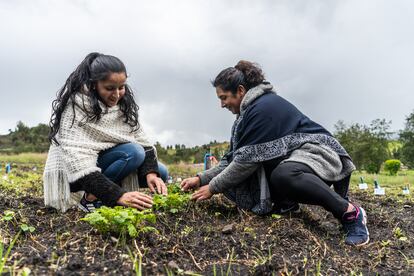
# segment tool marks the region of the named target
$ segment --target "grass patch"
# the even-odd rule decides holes
[[[196,176],[196,174],[204,169],[204,165],[202,164],[193,164],[180,163],[176,164],[172,164],[168,165],[168,169],[169,173],[172,177],[178,177],[176,176],[183,177],[187,177]]]
[[[410,195],[403,195],[408,198],[412,198],[412,194],[414,191],[414,170],[400,171],[396,176],[392,176],[383,171],[379,174],[369,174],[363,171],[356,171],[352,174],[351,181],[350,189],[359,189],[358,186],[360,182],[361,175],[364,179],[364,182],[368,184],[368,188],[367,192],[373,193],[374,189],[374,180],[376,179],[379,183],[380,186],[386,190],[386,195],[402,196],[402,191],[404,187],[408,187],[410,190]]]
[[[42,164],[46,162],[47,154],[48,153],[23,153],[19,154],[8,155],[4,154],[0,154],[0,163],[20,163],[37,164],[42,163]]]

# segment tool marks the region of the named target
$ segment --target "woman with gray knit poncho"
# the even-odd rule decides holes
[[[53,110],[50,124],[51,128],[50,139],[52,143],[49,152],[44,173],[44,195],[45,205],[53,207],[64,212],[76,203],[84,212],[90,212],[102,205],[112,206],[117,205],[130,206],[141,210],[152,207],[152,197],[138,191],[138,183],[148,186],[151,191],[166,194],[167,190],[164,182],[167,178],[167,169],[163,164],[158,163],[155,149],[150,143],[144,133],[138,119],[138,107],[134,99],[133,92],[126,82],[127,76],[125,65],[117,57],[96,53],[90,53],[70,75],[65,84],[58,93],[57,98],[53,103]]]
[[[212,82],[222,106],[237,116],[232,128],[232,134],[230,142],[230,150],[223,158],[218,166],[199,174],[195,177],[184,179],[181,184],[182,190],[197,189],[191,198],[198,201],[209,199],[213,194],[222,193],[240,207],[261,215],[276,212],[282,213],[299,209],[298,203],[320,205],[333,214],[342,224],[346,233],[345,243],[352,245],[363,245],[369,242],[369,234],[366,225],[366,214],[363,208],[349,202],[347,197],[350,175],[355,168],[348,153],[327,130],[307,117],[294,106],[275,92],[272,85],[266,81],[260,67],[256,64],[246,61],[240,61],[236,66],[225,69]]]

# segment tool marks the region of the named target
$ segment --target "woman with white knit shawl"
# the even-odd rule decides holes
[[[57,98],[52,104],[53,108],[50,122],[51,130],[49,138],[52,142],[49,152],[44,173],[44,195],[45,205],[53,207],[64,212],[76,203],[83,211],[90,212],[102,205],[110,206],[119,205],[134,207],[141,210],[152,207],[152,198],[145,194],[138,192],[138,183],[148,186],[151,191],[166,194],[167,190],[164,182],[167,177],[167,170],[165,166],[157,162],[156,151],[144,134],[138,120],[138,107],[135,102],[132,90],[127,84],[127,71],[122,61],[113,56],[96,53],[90,53],[70,75],[62,88],[58,91]]]
[[[222,106],[238,116],[232,127],[232,136],[230,142],[230,150],[223,158],[218,166],[182,181],[181,186],[184,190],[200,188],[193,194],[192,199],[199,201],[209,199],[213,194],[222,193],[240,207],[261,215],[273,212],[283,213],[299,209],[299,203],[320,205],[333,214],[343,224],[346,234],[345,243],[352,245],[362,245],[369,242],[369,234],[366,225],[366,214],[363,208],[349,202],[347,196],[350,176],[355,167],[347,152],[329,132],[300,112],[297,108],[274,92],[272,84],[266,82],[262,72],[258,65],[247,61],[240,61],[236,66],[225,69],[212,82]]]

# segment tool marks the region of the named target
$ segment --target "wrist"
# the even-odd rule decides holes
[[[121,192],[116,200],[116,204],[114,205],[123,205],[123,200],[122,200],[124,196],[127,192],[126,191],[122,191],[122,194]]]
[[[216,185],[213,185],[215,184],[210,182],[208,185],[208,190],[209,190],[211,194],[216,194],[220,192],[216,189]]]
[[[199,180],[199,185],[200,187],[208,184],[209,183],[209,179],[204,175],[206,174],[201,173],[197,173],[196,177],[197,176]]]
[[[148,181],[153,178],[156,178],[157,176],[157,174],[153,172],[149,173],[146,175],[147,182]]]

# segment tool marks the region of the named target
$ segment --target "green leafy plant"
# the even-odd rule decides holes
[[[391,160],[386,160],[384,164],[384,170],[388,171],[390,175],[397,175],[397,173],[399,170],[401,166],[401,161],[396,159],[389,159]]]
[[[13,220],[15,216],[15,212],[8,210],[7,210],[3,212],[4,214],[2,218],[2,221],[11,221]]]
[[[133,238],[137,237],[140,233],[151,232],[157,232],[156,228],[148,225],[147,223],[154,224],[156,220],[155,214],[150,210],[139,211],[134,208],[125,208],[121,206],[117,206],[113,208],[104,206],[80,219],[89,223],[101,233],[116,233],[123,237],[127,234]]]
[[[158,194],[153,196],[153,209],[158,210],[168,211],[172,213],[176,213],[187,205],[191,197],[190,193],[183,192],[178,184],[172,184],[168,186],[168,195],[162,195]]]
[[[20,227],[21,230],[26,233],[33,233],[35,231],[35,227],[27,225],[28,224],[21,224]]]
[[[282,216],[278,214],[273,214],[271,215],[272,219],[278,219],[282,218]]]
[[[182,194],[184,193],[181,189],[180,185],[176,183],[175,184],[171,184],[167,186],[168,193],[175,193]]]
[[[407,238],[404,233],[400,227],[396,227],[395,229],[394,227],[393,233],[396,238],[402,241],[407,241]]]
[[[10,210],[7,210],[2,213],[4,214],[1,219],[3,221],[10,222],[14,225],[17,226],[18,224],[18,222],[15,215],[15,212]],[[35,227],[23,223],[21,224],[20,225],[20,230],[26,233],[32,233],[35,231]]]
[[[36,194],[40,194],[42,189],[42,176],[40,173],[24,172],[20,172],[12,171],[12,173],[8,174],[6,178],[0,178],[0,190],[16,196],[21,196]]]

